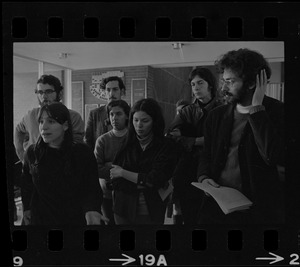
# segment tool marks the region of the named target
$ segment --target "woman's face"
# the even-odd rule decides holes
[[[114,130],[123,130],[125,127],[126,129],[126,122],[128,119],[128,118],[124,111],[121,107],[117,106],[113,107],[112,107],[109,114],[111,124]]]
[[[141,138],[143,138],[147,136],[152,131],[153,121],[152,117],[147,114],[146,112],[142,111],[138,111],[134,113],[133,118],[133,125],[137,135]]]
[[[39,121],[39,130],[42,138],[44,142],[48,144],[50,147],[54,147],[56,148],[60,147],[64,139],[64,134],[67,129],[68,129],[67,122],[63,124],[58,123],[56,120],[50,117],[49,116],[46,111],[44,111],[41,116],[40,120]]]
[[[206,103],[211,99],[211,91],[208,83],[203,79],[199,76],[197,75],[192,79],[191,83],[192,91],[195,97],[203,103],[205,104]]]

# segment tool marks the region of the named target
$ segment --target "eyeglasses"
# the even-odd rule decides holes
[[[220,79],[220,83],[223,87],[224,83],[227,87],[232,87],[236,81],[233,79],[223,80],[225,79]]]
[[[44,94],[49,95],[55,92],[55,90],[51,89],[48,89],[44,90],[35,90],[35,93],[40,95],[41,96]]]

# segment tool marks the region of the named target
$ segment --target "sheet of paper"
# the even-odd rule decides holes
[[[240,210],[249,208],[253,203],[244,195],[239,191],[235,189],[227,187],[221,186],[217,188],[210,185],[206,183],[199,183],[193,182],[192,185],[210,194],[217,202],[225,214],[227,214],[236,210]]]

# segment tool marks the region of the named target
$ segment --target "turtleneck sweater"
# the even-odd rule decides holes
[[[143,150],[145,150],[148,145],[150,144],[153,139],[153,132],[151,131],[148,135],[142,138],[137,135],[136,135],[142,149]]]

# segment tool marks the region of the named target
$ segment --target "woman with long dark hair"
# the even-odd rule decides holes
[[[71,121],[68,109],[61,103],[56,102],[41,107],[38,117],[40,136],[36,144],[31,145],[26,151],[24,159],[22,178],[22,199],[24,210],[24,216],[23,220],[25,225],[73,225],[100,224],[100,219],[105,219],[101,214],[102,191],[98,181],[97,166],[96,160],[92,152],[86,144],[73,142]]]
[[[164,137],[164,130],[165,124],[162,111],[159,105],[154,99],[149,98],[137,101],[132,108],[130,113],[127,139],[124,146],[117,155],[113,163],[110,173],[114,188],[113,197],[113,204],[115,220],[116,224],[163,224],[166,210],[167,200],[162,196],[163,191],[168,185],[177,161],[177,155],[173,141]]]

